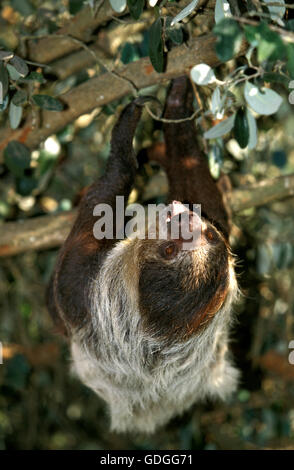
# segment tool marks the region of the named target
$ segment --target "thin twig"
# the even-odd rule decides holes
[[[156,120],[165,123],[176,123],[176,124],[188,121],[195,119],[198,114],[199,114],[201,110],[199,109],[195,110],[193,114],[190,116],[185,118],[179,119],[169,119],[157,116],[151,110],[148,104],[146,102],[145,105],[146,110],[151,117]]]
[[[287,9],[294,9],[294,5],[288,4],[282,4],[278,2],[270,2],[268,3],[264,2],[260,2],[260,4],[267,7],[270,6],[276,6],[282,8],[283,8],[283,7]]]

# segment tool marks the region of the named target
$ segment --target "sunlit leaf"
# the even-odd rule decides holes
[[[225,18],[231,17],[232,15],[229,2],[226,0],[216,0],[215,11],[215,21],[216,25],[218,23]]]
[[[7,70],[11,79],[14,81],[16,81],[23,77],[22,76],[13,66],[8,63],[7,66]]]
[[[127,3],[127,0],[109,0],[111,5],[112,9],[118,13],[120,13],[124,11],[126,7]]]
[[[9,117],[10,125],[12,129],[17,129],[20,123],[22,116],[23,110],[22,106],[16,106],[11,100],[9,108]]]
[[[16,70],[21,77],[25,77],[29,72],[29,69],[26,63],[23,59],[18,56],[15,55],[10,61],[10,65]]]
[[[251,150],[255,148],[258,142],[258,130],[256,120],[249,109],[247,107],[246,111],[247,119],[249,127],[249,134],[248,149]]]
[[[208,160],[210,172],[214,179],[218,179],[220,175],[221,170],[223,163],[223,153],[221,147],[218,145],[213,145],[210,149],[208,156]]]
[[[283,42],[279,34],[275,32],[270,30],[266,23],[261,23],[258,27],[258,32],[259,36],[258,43],[258,61],[262,62],[265,60],[269,60],[275,61],[280,59],[281,61],[285,57],[286,53],[286,46]]]
[[[263,2],[269,4],[267,7],[268,9],[272,20],[277,20],[281,19],[285,15],[286,9],[285,4],[285,0],[275,0],[274,2],[271,0],[263,0]],[[272,4],[275,3],[275,4],[280,3],[281,5],[282,6],[276,5],[269,5]]]
[[[283,99],[279,94],[272,90],[264,87],[260,89],[251,83],[247,82],[244,88],[244,95],[247,102],[254,111],[259,114],[264,115],[269,115],[273,114],[277,112],[282,103]]]
[[[194,0],[189,4],[172,20],[171,25],[172,26],[181,21],[191,14],[199,3],[199,0]]]
[[[213,127],[204,133],[204,138],[207,139],[213,139],[221,137],[228,133],[233,129],[234,125],[235,118],[235,114],[228,118]]]
[[[205,85],[213,83],[217,80],[216,79],[213,69],[205,63],[195,65],[190,72],[191,78],[196,84],[201,85]]]

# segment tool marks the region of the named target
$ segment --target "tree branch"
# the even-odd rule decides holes
[[[187,73],[195,64],[204,62],[213,67],[219,65],[220,61],[215,53],[215,38],[213,34],[209,34],[192,40],[188,49],[185,44],[171,50],[167,57],[167,65],[165,73],[157,73],[151,65],[149,58],[144,58],[120,68],[114,72],[104,73],[85,82],[59,97],[65,103],[65,110],[60,112],[46,111],[40,111],[40,126],[35,128],[32,124],[32,116],[28,117],[23,127],[13,131],[8,126],[0,132],[0,151],[3,151],[10,140],[17,140],[25,144],[31,149],[35,148],[49,136],[59,131],[82,114],[91,112],[94,108],[102,106],[129,94],[133,92],[134,88],[139,89],[150,86]],[[239,53],[241,55],[245,52],[247,44],[243,44]]]
[[[264,205],[283,198],[294,196],[294,174],[291,175],[283,176],[268,180],[264,180],[248,187],[235,189],[232,193],[227,196],[228,201],[233,213],[237,213],[249,208]]]
[[[34,218],[23,221],[12,222],[8,222],[0,226],[0,256],[9,256],[22,253],[31,250],[35,250],[46,249],[60,246],[64,241],[70,230],[76,214],[76,210],[54,215],[47,215]],[[271,202],[289,197],[294,196],[294,174],[280,177],[270,180],[265,180],[245,188],[236,189],[227,194],[227,198],[234,214],[249,208],[264,205]]]
[[[91,39],[92,32],[100,26],[111,20],[114,17],[125,15],[127,11],[120,13],[115,12],[111,7],[109,2],[105,1],[95,16],[89,6],[84,8],[72,18],[61,28],[53,35],[52,34],[39,38],[38,37],[29,39],[27,44],[28,48],[28,58],[37,62],[46,63],[46,64],[82,47],[73,40],[76,39],[87,42]]]

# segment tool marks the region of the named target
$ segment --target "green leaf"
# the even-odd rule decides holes
[[[33,71],[22,80],[27,81],[36,81],[41,84],[47,83],[46,82],[46,80],[41,73],[40,73]]]
[[[248,149],[251,150],[255,148],[258,142],[258,132],[256,120],[253,115],[247,107],[246,114],[247,114],[247,118],[249,127],[249,136]]]
[[[289,86],[289,78],[286,77],[286,76],[276,72],[268,72],[263,75],[263,78],[266,83],[267,82],[274,83],[278,83],[282,85],[288,90]]]
[[[271,61],[282,60],[285,56],[287,51],[286,46],[283,42],[279,34],[275,32],[270,30],[266,23],[262,22],[257,29],[259,37],[258,44],[258,60],[260,63],[266,60],[273,60]]]
[[[168,16],[166,19],[166,34],[169,39],[175,44],[177,45],[181,45],[183,41],[183,32],[181,26],[178,24],[174,25],[176,26],[171,27],[171,23],[173,19],[172,17]]]
[[[125,64],[127,64],[136,60],[140,58],[139,57],[138,49],[134,44],[127,42],[126,42],[122,50],[121,55],[121,61]]]
[[[10,3],[12,8],[17,11],[22,15],[24,16],[28,16],[34,13],[34,8],[29,0],[11,0]]]
[[[0,101],[0,112],[1,112],[7,109],[9,102],[9,97],[10,96],[6,95],[2,103]]]
[[[220,175],[220,173],[223,163],[223,153],[222,148],[218,145],[214,144],[211,148],[208,155],[208,160],[210,172],[214,179],[218,179]]]
[[[215,11],[215,22],[216,24],[223,20],[225,18],[231,17],[233,15],[232,14],[229,2],[226,0],[216,0]]]
[[[288,31],[290,31],[294,32],[294,19],[291,19],[287,21],[285,26]]]
[[[7,64],[7,70],[11,79],[14,81],[16,81],[23,77],[22,76],[22,75],[18,73],[18,72],[14,67],[9,64]]]
[[[249,42],[251,46],[256,47],[258,43],[259,34],[257,26],[248,25],[244,25],[245,39]]]
[[[16,70],[21,77],[25,77],[29,72],[29,69],[26,63],[23,59],[18,56],[15,55],[10,61],[10,65]]]
[[[29,149],[21,143],[17,141],[10,141],[4,150],[4,160],[6,165],[9,169],[15,176],[22,177],[24,174],[24,170],[30,167],[31,157]]]
[[[9,83],[9,78],[7,70],[3,63],[4,62],[0,62],[0,81],[2,85],[2,96],[0,96],[0,101],[1,103],[4,99],[8,91]]]
[[[33,102],[37,105],[43,109],[45,109],[51,111],[62,111],[64,107],[63,103],[57,99],[52,97],[48,95],[41,94],[37,94],[32,96]]]
[[[204,138],[207,139],[215,139],[223,136],[228,133],[233,129],[235,120],[235,114],[222,121],[204,133]]]
[[[16,106],[19,106],[23,104],[27,99],[27,95],[26,91],[22,90],[18,90],[14,95],[12,99],[12,103]]]
[[[23,110],[22,106],[16,106],[11,100],[9,108],[9,117],[10,125],[12,129],[17,129],[20,123],[22,116]]]
[[[127,1],[125,0],[110,0],[111,8],[112,6],[113,10],[119,13],[123,12],[126,7]]]
[[[238,52],[241,46],[242,42],[243,34],[237,22],[231,19],[224,19],[214,26],[213,31],[217,38],[216,47],[216,53],[220,60],[224,62],[229,60],[233,58]]]
[[[264,3],[268,3],[269,4],[267,7],[268,9],[272,20],[276,21],[282,18],[285,14],[286,10],[285,5],[285,1],[283,0],[275,0],[275,2],[274,2],[271,0],[264,0]],[[276,5],[271,5],[271,3],[280,3],[280,6]]]
[[[84,2],[84,0],[69,0],[69,11],[71,15],[75,15],[77,13],[82,9]]]
[[[273,152],[272,157],[273,164],[277,166],[279,168],[284,168],[287,163],[287,155],[285,151],[283,150],[277,150]]]
[[[294,45],[293,43],[289,43],[287,46],[287,57],[288,55],[287,67],[290,77],[294,79]]]
[[[258,26],[244,25],[245,35],[247,40],[253,47],[257,47],[258,51],[258,61],[261,62],[268,60],[274,61],[285,58],[287,51],[286,46],[282,40],[279,34],[271,30],[265,22],[261,22]]]
[[[213,69],[208,65],[204,63],[203,63],[195,65],[191,70],[190,73],[191,78],[196,84],[201,85],[207,85],[215,82],[216,78]]]
[[[283,99],[279,94],[272,90],[264,87],[260,89],[251,83],[247,82],[244,88],[244,96],[247,102],[254,111],[259,114],[264,115],[269,115],[273,114],[278,111],[282,103]]]
[[[193,0],[184,8],[180,12],[172,21],[172,25],[174,25],[189,16],[194,10],[199,2],[199,0]]]
[[[151,25],[149,32],[149,56],[152,64],[154,68],[158,73],[162,73],[164,70],[164,55],[162,35],[162,22],[160,17]]]
[[[242,149],[247,147],[249,140],[249,125],[246,113],[246,110],[239,108],[235,116],[234,127],[234,135],[239,145]]]
[[[38,183],[38,181],[33,177],[28,176],[24,176],[16,180],[16,189],[17,193],[23,196],[27,196],[31,194],[33,190],[37,187]]]
[[[140,17],[144,7],[145,1],[146,0],[127,0],[127,4],[131,15],[135,20],[138,20]]]

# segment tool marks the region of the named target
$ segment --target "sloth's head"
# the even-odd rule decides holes
[[[127,301],[131,306],[130,311],[136,310],[140,326],[145,334],[169,343],[183,341],[200,332],[213,318],[222,307],[228,297],[228,292],[235,288],[233,261],[227,241],[219,230],[209,222],[177,201],[173,201],[162,216],[157,217],[155,227],[148,219],[144,226],[144,238],[139,230],[132,236],[123,241],[118,242],[105,258],[103,270],[103,288],[107,287],[104,279],[109,279],[109,294],[112,298],[116,287],[115,297],[122,297],[121,305]],[[165,236],[160,235],[160,230],[163,219],[167,222]],[[112,273],[116,273],[116,280],[112,279]]]

